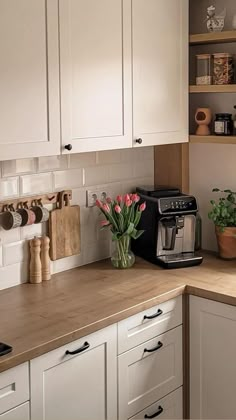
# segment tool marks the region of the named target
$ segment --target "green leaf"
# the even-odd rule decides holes
[[[220,189],[216,188],[212,189],[212,192],[220,192]]]

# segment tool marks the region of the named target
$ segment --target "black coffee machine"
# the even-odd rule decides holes
[[[146,202],[146,209],[143,213],[138,228],[145,231],[140,238],[132,242],[132,249],[134,253],[151,262],[159,265],[165,268],[175,268],[188,267],[201,264],[203,259],[201,256],[195,255],[194,251],[195,241],[195,236],[196,216],[198,209],[195,197],[182,194],[179,189],[173,188],[159,187],[155,189],[148,187],[140,187],[136,189],[141,198],[140,203]]]

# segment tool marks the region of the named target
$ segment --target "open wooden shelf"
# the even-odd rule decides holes
[[[222,144],[236,144],[236,136],[216,136],[212,135],[208,136],[204,136],[190,135],[189,138],[189,142],[192,143],[211,144],[209,143]]]
[[[189,90],[190,93],[236,93],[236,84],[233,84],[229,85],[190,85]]]
[[[236,40],[236,29],[231,31],[213,32],[200,34],[196,34],[190,35],[190,37],[189,41],[190,45],[211,44],[226,43],[235,42]]]

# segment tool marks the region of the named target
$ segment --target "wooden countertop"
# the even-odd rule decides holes
[[[54,275],[51,281],[37,285],[25,284],[4,290],[0,292],[0,341],[5,342],[13,346],[13,352],[0,358],[0,372],[91,333],[155,305],[184,293],[192,294],[229,304],[236,305],[236,263],[223,261],[211,255],[206,255],[202,266],[173,270],[165,270],[139,259],[133,268],[128,270],[116,270],[112,268],[109,261],[103,261]]]

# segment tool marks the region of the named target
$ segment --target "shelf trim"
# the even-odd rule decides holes
[[[190,85],[189,88],[189,92],[192,93],[236,93],[236,84],[232,84],[230,85]]]
[[[212,32],[209,33],[195,34],[190,35],[189,42],[190,45],[212,44],[222,43],[226,43],[235,42],[236,40],[236,30],[231,30],[233,31]]]
[[[212,135],[208,136],[204,136],[190,135],[189,137],[189,141],[190,143],[199,144],[235,144],[236,146],[236,136],[216,136]]]

